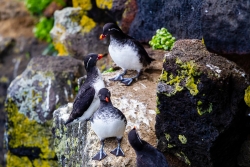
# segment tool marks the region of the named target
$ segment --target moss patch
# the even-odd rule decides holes
[[[200,81],[196,79],[200,74],[201,73],[197,72],[196,66],[194,62],[192,61],[187,62],[183,62],[178,58],[176,58],[176,60],[175,64],[177,67],[176,74],[169,72],[166,71],[162,71],[162,73],[160,76],[160,80],[170,86],[170,87],[169,91],[164,95],[170,96],[174,95],[177,92],[181,91],[185,88],[189,90],[190,94],[194,96],[198,94],[200,92],[199,91],[197,86]]]
[[[31,161],[28,157],[30,155],[19,157],[14,155],[9,151],[7,154],[7,167],[22,166],[45,166],[48,164],[53,164],[53,166],[58,166],[56,161],[52,161],[51,159],[56,159],[56,155],[53,149],[53,143],[50,128],[52,124],[52,121],[47,121],[43,124],[38,123],[34,120],[30,120],[23,114],[19,113],[16,104],[9,98],[6,103],[5,108],[7,112],[8,118],[8,128],[7,132],[8,136],[8,147],[13,149],[22,147],[23,148],[28,147],[32,147],[39,148],[41,151],[38,156],[39,158]]]
[[[249,85],[245,91],[244,100],[246,104],[250,107],[250,87]]]

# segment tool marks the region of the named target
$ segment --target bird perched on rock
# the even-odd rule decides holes
[[[100,101],[97,95],[100,89],[105,87],[105,85],[100,72],[96,65],[97,60],[101,59],[102,57],[107,55],[97,54],[92,53],[87,55],[84,59],[85,68],[87,72],[87,77],[84,83],[80,86],[79,91],[74,101],[72,111],[68,119],[65,123],[65,125],[69,124],[74,122],[75,123],[83,121],[88,120],[92,115],[98,108],[100,104]]]
[[[151,145],[145,141],[141,139],[140,138],[134,127],[129,133],[128,135],[128,139],[130,144],[133,148],[135,151],[137,156],[136,159],[137,167],[167,167],[169,166],[164,155],[159,151]]]
[[[143,46],[138,41],[131,37],[125,34],[116,24],[112,23],[106,23],[103,28],[103,32],[100,36],[100,39],[104,39],[105,37],[109,35],[110,37],[109,53],[113,60],[117,65],[123,69],[122,73],[115,77],[110,79],[111,80],[116,81],[120,81],[126,85],[130,85],[134,79],[138,78],[140,74],[143,67],[145,67],[151,63],[154,59],[150,58],[147,53]],[[122,77],[126,74],[127,70],[135,70],[137,71],[137,75],[131,78],[124,78]]]
[[[116,137],[118,144],[117,148],[114,149],[111,153],[117,156],[125,156],[120,146],[127,122],[126,118],[122,112],[118,109],[113,106],[110,97],[111,95],[108,89],[104,88],[102,88],[99,92],[98,97],[99,95],[100,101],[101,103],[99,108],[93,115],[90,120],[91,122],[91,127],[99,138],[101,143],[101,148],[99,152],[91,159],[96,160],[101,160],[107,156],[103,149],[104,147],[104,140],[107,138],[112,137]]]

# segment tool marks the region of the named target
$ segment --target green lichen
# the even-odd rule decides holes
[[[244,100],[246,104],[250,107],[250,87],[249,85],[245,91]]]
[[[183,135],[179,135],[178,138],[182,144],[186,144],[187,142],[187,138]]]
[[[172,144],[168,144],[167,146],[168,148],[172,148],[176,146]]]
[[[198,94],[199,92],[197,85],[198,85],[200,81],[196,79],[200,74],[201,73],[197,72],[195,65],[193,61],[186,62],[182,62],[179,58],[176,58],[176,63],[178,70],[177,69],[177,74],[173,74],[163,70],[159,80],[165,83],[170,86],[171,90],[170,88],[167,93],[163,93],[167,96],[172,96],[181,91],[185,88],[189,90],[190,94],[194,96]]]
[[[190,166],[191,164],[191,163],[187,156],[182,152],[178,153],[175,153],[176,156],[183,160],[186,164]]]
[[[205,109],[204,108],[202,105],[203,104],[202,101],[199,100],[197,103],[197,111],[200,116],[206,113],[211,113],[212,111],[212,103],[209,103],[209,107]]]
[[[160,114],[160,111],[157,107],[155,112],[157,113],[155,114]]]
[[[104,75],[106,73],[110,73],[115,71],[112,67],[108,69],[103,71]]]
[[[170,141],[171,137],[170,134],[165,133],[166,140],[169,141]]]
[[[48,164],[53,164],[53,166],[58,166],[56,161],[52,163],[51,159],[55,159],[56,155],[53,149],[53,144],[51,132],[50,128],[52,124],[52,121],[47,121],[43,124],[38,123],[34,120],[30,120],[23,114],[19,113],[17,105],[13,101],[13,100],[9,98],[6,103],[5,108],[7,112],[8,118],[8,127],[7,134],[9,139],[8,144],[9,148],[31,147],[40,148],[41,152],[38,159],[32,160],[28,159],[26,156],[18,157],[14,155],[10,152],[7,153],[7,167],[20,166],[38,166],[36,160],[42,163],[40,166],[45,166]]]

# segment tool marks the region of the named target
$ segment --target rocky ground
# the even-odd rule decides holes
[[[36,18],[30,15],[21,1],[11,0],[0,0],[1,3],[0,8],[0,63],[0,166],[4,166],[4,154],[5,150],[4,145],[2,140],[3,138],[5,122],[5,113],[3,109],[3,106],[8,87],[11,81],[25,69],[31,57],[41,55],[42,51],[47,47],[47,44],[37,40],[34,38],[32,30],[34,25],[36,21]]]

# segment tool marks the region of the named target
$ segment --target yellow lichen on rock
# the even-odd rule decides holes
[[[90,10],[92,7],[91,1],[89,0],[72,0],[73,7],[80,7],[84,10]]]
[[[244,100],[246,104],[250,107],[250,87],[249,85],[245,91]]]
[[[54,46],[55,48],[58,52],[58,56],[67,56],[68,54],[66,47],[64,46],[65,45],[59,42],[56,43],[54,43]]]
[[[96,25],[97,24],[93,21],[94,20],[85,15],[83,15],[81,19],[80,24],[82,27],[82,28],[81,32],[84,33],[89,33]]]
[[[51,134],[49,128],[52,123],[51,121],[48,121],[42,125],[34,120],[29,120],[25,115],[18,112],[18,109],[14,102],[10,99],[9,98],[6,104],[5,108],[7,112],[8,116],[8,121],[9,127],[7,133],[9,137],[10,140],[8,142],[9,148],[21,149],[24,148],[36,148],[37,150],[41,150],[37,153],[39,158],[37,158],[43,160],[43,164],[47,164],[46,160],[47,161],[51,161],[51,159],[55,159],[56,155],[53,149],[51,137]],[[23,166],[29,166],[29,164],[31,164],[30,166],[34,166],[27,156],[18,157],[14,155],[10,152],[8,152],[7,155],[7,165],[10,167],[14,167],[14,162],[20,166],[20,164],[26,164]],[[56,159],[53,164],[57,164]]]
[[[171,87],[169,87],[169,90],[172,90],[167,93],[164,94],[167,96],[171,96],[176,94],[176,92],[180,92],[181,91],[185,88],[189,90],[191,95],[195,96],[199,92],[197,84],[201,81],[197,80],[194,78],[200,75],[196,70],[195,65],[193,61],[186,62],[182,62],[179,58],[176,58],[176,63],[178,70],[177,69],[177,74],[174,74],[163,70],[159,80],[164,82]]]
[[[113,4],[113,0],[96,0],[97,6],[102,9],[111,9]]]
[[[31,162],[28,157],[19,157],[10,153],[9,151],[7,154],[8,155],[7,158],[7,165],[5,166],[10,167],[19,167],[23,166],[28,167],[33,167],[32,163]]]

